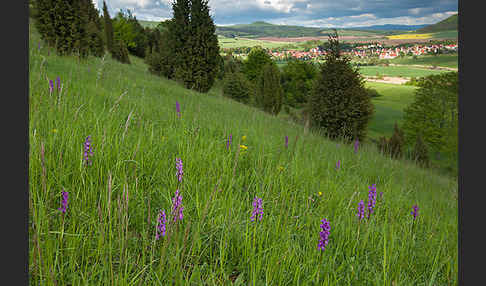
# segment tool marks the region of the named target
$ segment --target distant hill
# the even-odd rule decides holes
[[[321,28],[317,28],[297,26],[281,25],[276,25],[268,23],[262,21],[258,21],[250,24],[242,24],[227,26],[216,26],[216,34],[221,35],[227,37],[249,37],[253,38],[264,37],[301,37],[326,36],[327,33],[323,34]]]
[[[435,24],[429,25],[417,30],[416,32],[419,33],[434,33],[446,31],[457,30],[458,28],[458,14],[455,14]]]
[[[387,31],[414,31],[421,28],[428,26],[426,25],[400,25],[390,24],[386,24],[384,25],[377,25],[361,27],[346,28],[346,30],[368,30]]]
[[[280,37],[284,38],[287,37],[291,38],[296,37],[325,37],[334,31],[329,28],[309,27],[290,25],[277,25],[261,21],[257,21],[250,24],[240,24],[228,26],[216,26],[216,34],[226,37],[244,37],[249,38],[272,37]],[[382,36],[390,34],[392,31],[384,30],[361,29],[361,28],[352,28],[346,29],[338,28],[337,30],[340,36],[361,36],[365,37],[372,36]]]
[[[257,21],[250,24],[239,24],[228,26],[216,26],[216,34],[222,36],[229,38],[239,37],[248,38],[277,37],[285,38],[302,37],[325,37],[334,31],[329,28],[308,27],[291,25],[278,25],[269,23],[262,21]],[[337,30],[340,36],[349,36],[368,37],[385,36],[402,33],[405,31],[418,31],[431,26],[429,25],[402,25],[386,24],[384,25],[378,25],[362,27],[338,28]],[[142,26],[152,28],[158,26],[159,22],[139,20]],[[457,28],[451,29],[456,30]]]

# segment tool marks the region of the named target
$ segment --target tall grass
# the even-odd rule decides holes
[[[40,37],[31,29],[29,56],[29,271],[31,285],[37,285],[235,285],[457,285],[457,182],[406,162],[394,161],[380,155],[373,147],[362,143],[356,155],[352,147],[327,140],[315,132],[305,132],[303,127],[291,124],[252,108],[221,97],[218,87],[205,94],[189,91],[172,82],[150,74],[141,59],[131,58],[133,65],[122,65],[108,57],[79,60],[75,57],[59,57],[45,47],[37,48]],[[183,195],[184,219],[168,226],[168,234],[155,241],[158,210],[170,212],[173,196],[178,187]],[[358,202],[367,198],[368,187],[376,183],[378,197],[375,211],[369,220],[357,221],[356,210]],[[324,217],[331,223],[329,243],[325,251],[317,250],[320,220]],[[254,196],[262,198],[264,214],[262,220],[250,221]],[[83,162],[83,143],[89,134],[93,150],[92,165]],[[62,92],[49,92],[48,79],[62,78]],[[182,184],[177,180],[175,158],[182,158],[184,174]],[[70,194],[65,215],[59,211],[62,190]],[[413,204],[421,207],[416,222],[410,213]],[[225,148],[229,133],[233,138],[230,148]],[[180,103],[181,117],[177,117],[176,100]],[[289,136],[289,147],[284,146],[285,136]],[[339,159],[342,167],[336,171],[335,164]]]

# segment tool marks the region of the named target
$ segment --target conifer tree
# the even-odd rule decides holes
[[[103,1],[103,12],[104,24],[104,28],[106,40],[107,50],[111,53],[113,50],[113,40],[114,42],[113,30],[112,21],[108,11],[108,9],[105,1]]]
[[[215,31],[215,26],[213,21],[209,14],[208,0],[192,0],[191,5],[190,29],[191,33],[188,41],[190,50],[190,64],[187,71],[191,73],[191,78],[192,82],[187,87],[200,92],[207,92],[212,86],[219,71],[220,60],[218,40]]]
[[[329,137],[333,139],[342,138],[350,142],[357,139],[362,142],[366,137],[367,127],[373,113],[373,106],[364,86],[364,81],[358,69],[355,69],[351,66],[349,58],[340,55],[340,50],[337,32],[329,36],[329,50],[324,62],[321,66],[309,98],[308,107],[310,117],[312,125],[323,128]]]
[[[34,14],[35,24],[42,38],[49,46],[54,47],[59,55],[68,55],[74,52],[83,57],[89,54],[99,55],[103,53],[104,46],[103,39],[100,33],[101,26],[100,26],[98,13],[91,0],[36,0],[33,5],[35,13]]]
[[[54,16],[54,0],[36,0],[33,4],[33,14],[34,24],[42,39],[47,45],[51,46],[55,46],[55,42],[56,37],[55,33],[54,24],[55,19]]]
[[[189,70],[191,65],[190,60],[191,49],[189,40],[191,35],[190,26],[190,15],[191,11],[190,0],[175,0],[172,6],[173,12],[173,17],[167,28],[168,46],[168,52],[163,56],[167,56],[166,61],[168,62],[171,72],[170,78],[173,78],[178,81],[183,83],[186,87],[192,85],[192,72]]]

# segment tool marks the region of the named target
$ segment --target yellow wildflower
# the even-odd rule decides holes
[[[318,195],[321,196],[322,194],[322,192],[318,192]]]
[[[242,137],[242,141],[245,141],[246,139],[246,135],[243,135]]]
[[[57,129],[53,129],[52,131],[53,133],[57,133],[59,131]]]
[[[244,145],[240,145],[240,148],[243,150],[247,150],[248,148],[248,147]]]

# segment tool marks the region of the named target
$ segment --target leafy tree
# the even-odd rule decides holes
[[[314,64],[307,62],[299,60],[290,60],[282,69],[282,85],[285,95],[284,100],[285,104],[295,107],[306,103],[311,90],[313,81],[317,77],[318,70]]]
[[[404,118],[403,129],[405,133],[406,143],[411,145],[416,141],[416,137],[420,133],[424,142],[430,150],[438,156],[442,152],[448,153],[452,157],[457,157],[457,138],[458,104],[458,72],[449,72],[440,74],[427,76],[421,79],[418,83],[418,88],[415,93],[415,98],[413,102],[404,109]]]
[[[225,74],[223,85],[223,95],[231,98],[242,103],[247,104],[249,103],[253,96],[253,92],[254,88],[245,75],[240,72],[229,72]]]
[[[329,137],[333,139],[340,138],[350,141],[357,139],[361,141],[365,140],[368,124],[373,114],[374,108],[364,86],[364,81],[358,69],[351,66],[349,58],[341,56],[337,33],[335,30],[334,34],[329,36],[329,46],[325,61],[320,67],[320,72],[317,77],[309,98],[308,104],[308,108],[311,124],[324,129]]]
[[[263,69],[266,64],[272,63],[272,60],[270,56],[262,47],[257,46],[252,48],[248,55],[247,59],[243,63],[243,71],[246,75],[249,80],[255,83],[258,79]]]
[[[280,112],[282,106],[283,96],[283,90],[280,83],[280,72],[278,68],[275,63],[269,63],[263,67],[263,70],[259,78],[256,98],[256,102],[257,106],[262,108],[266,112],[276,115]]]

